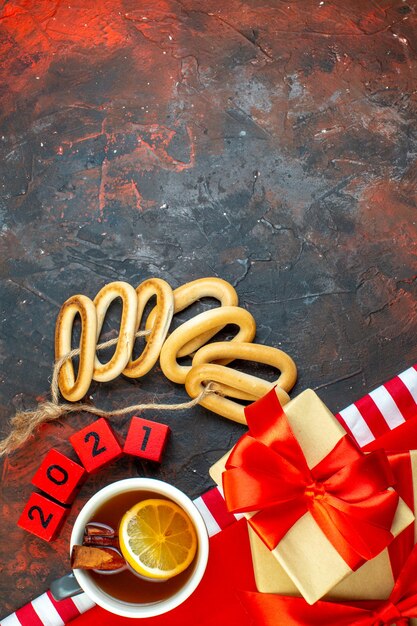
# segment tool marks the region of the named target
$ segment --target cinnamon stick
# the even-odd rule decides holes
[[[113,547],[118,548],[119,546],[119,542],[118,537],[105,536],[99,535],[84,535],[83,540],[83,546],[109,547]]]
[[[122,555],[112,548],[86,546],[74,545],[71,554],[71,567],[74,569],[95,569],[105,571],[110,571],[119,569],[125,566],[126,562]]]

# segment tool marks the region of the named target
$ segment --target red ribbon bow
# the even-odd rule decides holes
[[[256,626],[276,626],[278,617],[280,623],[290,626],[352,626],[408,626],[409,618],[417,617],[417,546],[415,546],[399,575],[389,599],[385,601],[365,601],[352,604],[319,601],[313,605],[308,605],[303,598],[253,592],[244,592],[241,597]]]
[[[309,468],[302,450],[293,433],[274,390],[245,409],[250,432],[239,440],[229,456],[223,476],[223,484],[226,502],[231,513],[258,511],[248,521],[271,551],[277,545],[296,521],[309,511],[332,544],[352,570],[357,569],[364,561],[373,558],[387,546],[392,539],[391,526],[398,502],[398,494],[388,488],[394,481],[385,453],[381,450],[364,455],[347,435],[341,438],[332,451],[313,468]]]

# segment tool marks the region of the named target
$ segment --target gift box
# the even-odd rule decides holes
[[[294,517],[288,529],[274,546],[267,546],[261,530],[270,523],[281,525],[280,518],[268,519],[268,510],[256,529],[257,534],[251,529],[250,535],[255,574],[258,590],[266,592],[293,593],[300,592],[310,605],[326,594],[365,562],[364,556],[356,553],[353,558],[330,539],[308,508],[300,515],[293,515],[293,504],[284,513]],[[283,449],[284,458],[280,469],[291,466],[296,445],[301,449],[307,466],[317,475],[317,468],[325,474],[334,471],[339,480],[346,474],[348,485],[354,491],[367,477],[377,478],[378,470],[385,474],[386,469],[380,453],[375,452],[370,455],[363,455],[340,424],[312,390],[307,390],[283,407],[283,411],[288,423],[288,428],[280,421],[279,432],[285,430]],[[224,483],[225,488],[230,490],[230,481],[225,483],[224,476],[231,471],[229,465],[245,459],[261,464],[267,493],[273,472],[267,465],[269,451],[267,446],[256,445],[247,447],[243,436],[244,445],[240,443],[211,468],[210,475],[219,484]],[[380,548],[375,544],[370,547],[382,553],[378,558],[384,559],[383,551],[393,538],[398,535],[413,522],[414,516],[403,500],[397,499],[390,515],[384,500],[385,525],[390,518],[386,536],[377,524],[371,533],[360,524],[353,540],[361,540],[361,530],[367,530],[366,543],[372,544],[376,537]],[[267,396],[246,408],[250,432],[258,430],[265,441],[272,436],[262,421],[264,416],[276,412],[276,394],[272,391]],[[324,496],[320,491],[325,481],[301,488],[301,500],[306,501],[306,494],[318,500]],[[236,487],[239,496],[251,495],[254,486],[250,480]],[[258,515],[258,511],[246,509],[245,515],[252,526]],[[293,476],[289,477],[285,472],[277,478],[282,482],[293,482]],[[382,507],[377,506],[370,518],[375,522]],[[278,586],[271,589],[271,580],[279,581]],[[388,490],[395,495],[382,484],[384,499]],[[341,526],[347,521],[343,513]],[[234,477],[239,481],[242,471]],[[364,463],[362,471],[356,467]],[[340,482],[335,491],[340,490]],[[335,532],[332,526],[330,535]],[[352,466],[356,471],[350,472]]]
[[[326,596],[326,600],[352,602],[374,600],[387,600],[391,595],[394,585],[412,550],[417,541],[417,524],[412,524],[398,534],[389,547],[372,560],[368,561],[361,567],[333,588]],[[276,594],[283,596],[299,596],[298,589],[294,583],[254,531],[248,528],[257,589],[263,593]],[[417,502],[417,451],[411,451],[407,453],[387,455],[394,473],[396,491],[413,511]],[[410,619],[409,626],[417,626],[417,619]]]
[[[387,600],[347,601],[342,602],[321,600],[310,606],[300,597],[278,595],[247,591],[241,593],[241,600],[251,617],[253,626],[275,626],[278,614],[281,623],[287,626],[311,626],[315,625],[326,626],[389,626],[409,626],[414,623],[417,616],[417,546],[414,546],[402,568],[391,592]]]

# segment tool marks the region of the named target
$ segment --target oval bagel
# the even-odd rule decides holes
[[[219,301],[221,306],[238,306],[238,296],[236,291],[231,284],[224,280],[216,277],[205,277],[187,283],[179,287],[173,291],[174,299],[174,314],[182,311],[202,298],[208,297],[213,298]],[[178,353],[178,357],[188,356],[197,350],[206,343],[218,332],[224,327],[221,326],[204,332],[185,344]],[[157,310],[153,309],[147,318],[145,327],[148,331],[153,326]]]
[[[177,328],[167,339],[161,350],[160,361],[161,368],[165,376],[170,380],[177,383],[184,383],[187,374],[192,366],[182,366],[176,361],[181,348],[196,337],[200,337],[202,333],[211,330],[231,324],[238,325],[240,329],[236,336],[232,338],[231,342],[249,342],[253,340],[256,332],[256,324],[254,318],[249,312],[242,308],[233,306],[225,306],[216,308],[202,313],[189,320]]]
[[[106,382],[114,379],[123,371],[127,364],[131,355],[133,347],[135,333],[137,313],[137,297],[135,289],[128,283],[120,281],[115,281],[104,286],[98,293],[94,299],[97,315],[97,324],[96,341],[98,341],[106,313],[112,301],[119,297],[122,299],[122,311],[117,343],[115,351],[110,360],[106,363],[101,363],[96,354],[95,365],[93,375],[94,381]]]
[[[258,388],[259,378],[233,370],[231,368],[216,364],[204,364],[193,367],[187,375],[185,382],[185,387],[188,394],[191,398],[197,397],[205,387],[204,383],[213,382],[222,384],[217,386],[217,390],[220,391],[221,386],[225,385],[234,389],[244,391],[250,388],[253,382],[253,389]],[[217,393],[205,396],[198,404],[230,420],[243,424],[247,424],[244,412],[244,406]],[[286,392],[278,387],[275,387],[279,399],[282,405],[286,404],[290,398]],[[269,383],[265,393],[270,390],[273,385]],[[216,385],[214,388],[216,392]]]
[[[200,348],[193,358],[192,367],[208,363],[218,362],[225,358],[233,360],[238,359],[260,363],[272,366],[281,372],[277,380],[271,383],[251,375],[248,379],[248,389],[235,393],[234,388],[229,388],[224,385],[220,385],[221,393],[227,396],[253,401],[267,393],[271,386],[276,385],[288,393],[293,387],[297,378],[297,368],[292,358],[283,351],[275,347],[252,343],[238,342],[217,342],[209,344]],[[259,380],[258,384],[254,385],[254,380]]]
[[[75,316],[79,314],[81,321],[80,351],[77,377],[75,378],[72,359],[66,360],[61,367],[58,376],[58,384],[61,394],[67,401],[76,402],[85,396],[91,383],[94,367],[97,321],[96,309],[91,299],[84,295],[72,295],[62,306],[57,318],[55,330],[55,357],[57,361],[71,351],[72,328]]]
[[[136,288],[137,300],[137,307],[136,332],[140,327],[141,321],[145,307],[152,297],[156,295],[156,305],[154,309],[153,324],[145,346],[139,357],[134,360],[130,359],[126,367],[122,373],[126,376],[132,378],[138,378],[148,373],[157,361],[163,344],[165,340],[174,312],[174,299],[173,292],[170,286],[166,281],[156,278],[152,278],[143,282]]]

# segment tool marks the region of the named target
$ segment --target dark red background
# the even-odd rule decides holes
[[[8,434],[8,419],[18,407],[31,408],[48,395],[55,319],[63,300],[77,292],[93,297],[106,282],[123,279],[135,286],[149,276],[163,277],[174,287],[201,276],[218,275],[235,285],[242,305],[254,315],[258,326],[256,341],[283,348],[293,356],[299,368],[298,390],[315,387],[334,412],[417,360],[416,329],[417,37],[415,0],[248,1],[16,0],[0,3],[0,282],[0,414],[2,435]],[[1,464],[0,617],[44,591],[51,580],[69,570],[68,545],[71,521],[90,494],[114,479],[140,474],[169,480],[193,497],[211,486],[207,468],[237,439],[244,429],[202,409],[177,413],[145,415],[170,424],[172,433],[161,468],[125,458],[86,482],[57,541],[49,545],[20,530],[15,524],[32,489],[29,481],[51,445],[69,454],[68,437],[91,419],[76,415],[44,428],[33,442]],[[165,380],[158,368],[139,382],[122,379],[91,387],[92,402],[107,408],[145,401],[181,402],[187,398],[183,388]],[[128,417],[114,423],[119,436],[127,434]],[[105,337],[116,336],[115,321],[107,325]],[[174,327],[188,317],[185,313],[174,320]],[[254,367],[264,376],[273,372]]]

